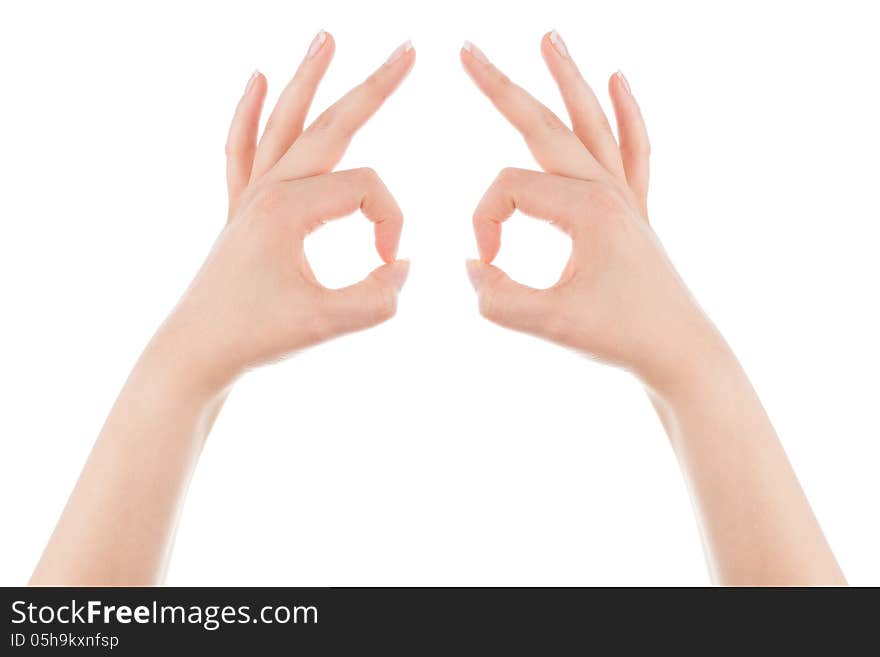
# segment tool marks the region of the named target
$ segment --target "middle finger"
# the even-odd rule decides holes
[[[594,179],[600,176],[603,169],[575,134],[549,109],[520,87],[512,82],[493,65],[489,62],[485,55],[470,42],[466,42],[461,52],[461,60],[467,72],[484,94],[492,101],[495,106],[522,135],[539,164],[549,173],[575,178]]]
[[[353,89],[317,118],[291,147],[274,168],[272,175],[278,179],[296,179],[329,172],[341,159],[354,134],[376,112],[402,81],[414,64],[415,52],[410,43],[406,42],[393,52],[387,61],[365,81]]]
[[[255,180],[271,169],[301,134],[306,116],[318,86],[326,71],[333,56],[335,45],[332,36],[322,30],[314,38],[300,67],[281,95],[267,122],[257,150],[250,178]]]

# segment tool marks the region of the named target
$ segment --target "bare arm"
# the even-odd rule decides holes
[[[842,585],[846,583],[775,432],[746,375],[733,354],[718,336],[700,349],[701,360],[683,368],[678,381],[667,389],[651,391],[652,399],[678,459],[694,503],[713,581],[733,585]]]
[[[624,77],[619,72],[610,78],[609,89],[618,124],[618,143],[595,96],[579,72],[558,33],[545,35],[540,50],[558,85],[571,118],[570,130],[556,115],[507,78],[473,44],[466,44],[460,55],[466,71],[497,108],[522,134],[544,172],[506,168],[486,193],[473,214],[480,259],[468,261],[468,270],[477,292],[482,314],[497,324],[543,337],[633,372],[649,389],[689,485],[715,582],[726,584],[841,584],[845,582],[763,408],[732,352],[687,291],[648,223],[647,204],[649,144],[641,112]],[[492,263],[500,248],[501,225],[516,210],[553,223],[572,237],[572,255],[558,283],[541,291],[515,282]]]
[[[226,226],[190,288],[144,352],[115,403],[31,580],[32,584],[134,585],[158,583],[165,572],[181,507],[205,439],[234,380],[248,368],[273,361],[327,339],[381,323],[395,314],[398,293],[406,278],[408,262],[395,259],[403,220],[396,202],[376,174],[367,168],[331,173],[357,130],[380,106],[410,71],[416,54],[406,43],[363,84],[353,89],[305,130],[302,125],[316,88],[334,53],[333,38],[321,31],[293,79],[283,92],[258,145],[258,121],[266,90],[265,77],[254,73],[238,106],[227,143],[230,215]],[[325,289],[315,278],[302,250],[305,236],[324,222],[359,210],[375,223],[375,248],[384,262],[360,283],[337,290]]]
[[[173,328],[159,333],[138,362],[120,394],[100,434],[30,583],[37,584],[93,585],[98,584],[151,584],[162,580],[172,548],[174,530],[185,494],[205,439],[226,395],[223,391],[211,392],[192,377],[193,369],[184,356],[186,349],[176,349]]]

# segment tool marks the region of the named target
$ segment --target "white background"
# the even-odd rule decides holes
[[[556,27],[607,107],[606,77],[623,68],[646,116],[654,147],[651,220],[686,281],[733,345],[763,399],[839,560],[852,583],[880,585],[880,420],[878,414],[880,239],[877,22],[865,3],[753,3],[557,2],[322,2],[158,3],[4,3],[0,15],[0,141],[2,336],[0,343],[0,585],[26,582],[107,413],[135,358],[195,272],[225,220],[223,145],[229,118],[250,73],[257,66],[270,78],[270,106],[320,27],[337,38],[337,56],[315,100],[321,110],[378,66],[401,41],[412,39],[419,55],[410,79],[356,138],[341,167],[374,166],[394,193],[407,216],[401,254],[414,262],[396,319],[378,329],[334,341],[247,376],[237,385],[207,444],[186,502],[168,584],[425,585],[703,584],[709,582],[689,501],[672,452],[641,388],[631,377],[552,345],[498,328],[479,318],[462,262],[476,253],[470,227],[471,210],[500,167],[534,165],[522,141],[472,85],[457,62],[460,42],[471,38],[506,72],[558,112],[564,109],[537,49],[542,32]],[[377,264],[367,221],[355,216],[325,228],[307,243],[320,279],[335,286],[354,281]],[[500,263],[524,282],[549,285],[565,263],[567,240],[547,226],[516,217],[506,228]]]

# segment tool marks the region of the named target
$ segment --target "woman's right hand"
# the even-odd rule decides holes
[[[397,87],[413,66],[415,53],[408,42],[395,50],[388,61],[303,130],[305,118],[317,86],[333,57],[334,41],[328,33],[319,32],[295,75],[281,95],[258,144],[257,137],[261,108],[266,94],[266,79],[258,72],[252,76],[235,113],[226,146],[229,218],[213,249],[185,295],[157,335],[154,347],[173,352],[189,377],[198,372],[198,384],[213,390],[226,385],[246,368],[277,359],[323,340],[383,322],[395,314],[397,295],[408,273],[408,261],[395,259],[402,226],[402,212],[376,173],[369,169],[332,172],[354,134]],[[303,251],[304,237],[328,220],[347,215],[359,209],[375,224],[375,246],[384,263],[359,283],[339,290],[326,289],[316,280]]]
[[[554,31],[544,36],[540,49],[560,89],[574,126],[570,130],[554,113],[506,77],[474,46],[467,42],[461,53],[462,63],[474,82],[522,135],[544,172],[505,168],[486,193],[474,213],[474,226],[480,259],[468,261],[468,271],[478,293],[481,313],[493,322],[555,341],[597,358],[628,368],[654,387],[677,379],[681,367],[700,353],[700,342],[713,345],[720,338],[685,288],[647,221],[647,200],[649,143],[641,112],[621,73],[611,76],[609,88],[617,119],[620,142],[619,147],[598,101],[576,67],[560,37]],[[517,210],[555,224],[572,238],[572,253],[559,281],[549,289],[539,290],[516,283],[491,263],[501,247],[501,224]]]

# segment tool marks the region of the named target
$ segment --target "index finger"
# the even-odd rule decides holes
[[[589,202],[590,192],[595,189],[593,181],[568,178],[525,169],[507,168],[502,171],[483,196],[473,215],[473,224],[480,257],[484,262],[490,262],[497,256],[501,242],[501,226],[517,209],[529,216],[547,221],[555,225],[573,237],[578,227],[578,218],[585,204]]]
[[[395,50],[386,62],[369,77],[320,115],[288,150],[275,167],[277,177],[283,179],[302,178],[329,172],[339,162],[353,136],[380,107],[395,90],[406,76],[414,64],[415,51],[408,40]]]
[[[603,169],[580,140],[552,111],[512,81],[493,65],[478,48],[469,42],[465,42],[460,55],[463,66],[480,90],[487,96],[506,119],[521,133],[534,156],[543,169],[550,173],[575,178],[596,178]]]
[[[383,260],[389,263],[395,260],[402,230],[403,218],[401,210],[393,197],[376,172],[368,168],[360,168],[281,183],[284,195],[296,199],[297,207],[306,208],[307,214],[302,219],[301,227],[304,234],[311,232],[327,221],[343,217],[359,210],[374,224],[375,244],[378,253]]]

